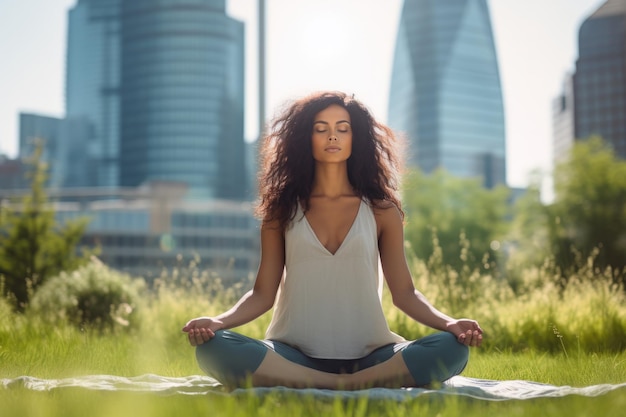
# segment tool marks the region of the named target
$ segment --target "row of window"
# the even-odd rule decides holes
[[[190,259],[195,259],[197,255],[194,251],[187,253],[173,252],[169,253],[163,252],[151,256],[147,254],[115,254],[104,252],[99,256],[104,263],[112,268],[117,269],[146,278],[153,278],[161,275],[163,267],[167,269],[179,266],[187,266]],[[200,258],[200,267],[209,269],[226,268],[235,273],[243,275],[239,278],[245,278],[258,261],[254,258],[249,257],[215,256],[206,255]],[[219,274],[224,271],[214,271]]]
[[[172,227],[185,228],[216,228],[239,229],[248,229],[255,226],[255,222],[253,218],[248,216],[228,216],[217,214],[198,214],[176,213],[172,217]]]
[[[185,99],[218,101],[223,98],[223,79],[221,83],[199,83],[179,85],[152,85],[148,88],[145,86],[137,85],[129,86],[124,92],[122,103],[124,108],[136,101],[144,105],[146,100],[165,100],[174,99],[187,100]]]
[[[83,240],[90,245],[103,247],[103,251],[120,250],[133,248],[137,248],[141,252],[150,253],[152,248],[167,252],[179,249],[196,249],[200,251],[206,249],[212,248],[233,249],[238,251],[255,249],[258,238],[254,235],[245,237],[185,235],[177,236],[171,236],[167,235],[158,237],[123,235],[110,235],[86,234]]]
[[[206,31],[204,32],[190,32],[188,36],[160,36],[144,37],[133,39],[125,39],[122,51],[123,58],[127,57],[131,60],[130,65],[133,59],[141,59],[142,55],[164,54],[165,52],[156,53],[160,49],[163,51],[172,51],[177,49],[181,52],[196,53],[200,56],[210,56],[214,54],[217,56],[223,56],[230,46],[231,41],[227,38],[218,34]]]
[[[170,131],[175,131],[179,134],[185,132],[190,135],[195,135],[199,133],[206,137],[214,136],[222,130],[224,121],[215,119],[215,112],[208,112],[194,111],[192,109],[177,111],[157,109],[149,110],[142,108],[138,106],[134,108],[130,106],[124,110],[125,112],[121,126],[122,130],[122,134],[125,138],[129,132],[125,129],[132,129],[134,125],[138,129],[134,132],[153,135],[167,135],[166,130],[169,126]],[[191,125],[187,129],[186,124]],[[233,120],[240,120],[236,118]]]

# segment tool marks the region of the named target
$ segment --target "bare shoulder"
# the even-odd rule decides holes
[[[279,221],[275,219],[273,220],[267,219],[263,219],[261,223],[261,230],[265,231],[268,230],[273,231],[275,230],[280,231],[281,227]]]
[[[385,200],[378,200],[373,202],[372,207],[375,216],[379,234],[387,228],[400,226],[401,228],[403,222],[401,213],[397,206],[392,202]]]
[[[372,203],[372,207],[375,215],[385,217],[396,217],[401,219],[400,211],[396,205],[392,202],[387,200],[373,200]]]
[[[279,220],[263,220],[260,225],[262,241],[264,237],[265,238],[283,238],[283,229],[280,224]]]

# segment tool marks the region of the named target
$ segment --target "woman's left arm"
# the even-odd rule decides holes
[[[479,346],[482,342],[482,330],[475,320],[465,319],[454,319],[435,308],[414,286],[407,263],[404,248],[404,236],[402,218],[398,208],[394,205],[388,208],[379,208],[375,209],[378,230],[378,244],[384,276],[389,287],[394,305],[415,320],[432,328],[449,332],[455,335],[460,343],[470,346]]]

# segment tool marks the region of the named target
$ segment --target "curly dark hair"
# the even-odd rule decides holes
[[[355,192],[362,198],[366,198],[374,207],[388,207],[391,202],[402,212],[398,189],[399,185],[402,165],[400,155],[400,142],[391,129],[375,120],[368,109],[359,101],[344,93],[331,91],[315,93],[295,101],[271,124],[271,130],[266,136],[261,146],[261,169],[259,173],[259,191],[260,199],[257,209],[257,215],[266,221],[277,221],[282,229],[294,218],[299,201],[303,206],[304,212],[308,210],[314,177],[315,163],[313,158],[311,141],[314,118],[321,111],[332,105],[338,105],[346,109],[350,116],[352,132],[352,152],[347,162],[348,179]]]

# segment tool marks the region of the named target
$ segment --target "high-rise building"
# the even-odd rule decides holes
[[[47,186],[53,188],[63,188],[82,187],[90,185],[85,173],[89,172],[90,161],[84,157],[86,153],[86,144],[83,139],[89,135],[91,130],[91,125],[86,118],[59,118],[29,113],[19,113],[19,152],[22,158],[32,155],[36,140],[40,140],[43,147],[42,159],[48,163],[48,177]]]
[[[555,165],[564,159],[568,154],[575,140],[574,127],[574,102],[573,77],[570,73],[566,78],[563,85],[563,92],[557,98],[553,100],[552,109],[552,113],[553,121],[552,125],[553,129],[553,161]]]
[[[584,139],[592,135],[599,135],[612,145],[617,155],[626,158],[626,0],[608,0],[583,22],[579,30],[579,52],[574,79],[574,116],[575,138]]]
[[[227,16],[225,0],[79,0],[69,13],[66,92],[66,112],[68,118],[79,118],[91,122],[91,127],[82,138],[87,171],[79,174],[91,186],[138,186],[149,181],[177,181],[187,183],[190,197],[233,199],[239,200],[251,197],[246,173],[243,124],[244,110],[244,29],[242,23]]]
[[[76,177],[83,177],[88,186],[117,186],[119,181],[119,106],[120,62],[119,9],[121,0],[78,0],[77,4],[69,11],[66,65],[66,117],[86,120],[91,124],[91,128],[82,139],[85,151],[80,159],[87,160],[87,172],[78,172],[78,166],[70,166]]]
[[[120,151],[120,185],[125,186],[137,186],[145,182],[164,180],[187,183],[192,197],[242,199],[246,196],[246,185],[243,120],[244,104],[244,28],[242,23],[226,16],[225,0],[123,0],[121,8]]]
[[[405,0],[399,25],[391,83],[388,113],[388,122],[391,127],[407,136],[409,143],[409,165],[416,166],[427,173],[439,168],[461,177],[481,177],[485,187],[506,183],[505,129],[503,104],[498,65],[488,8],[486,0]]]

